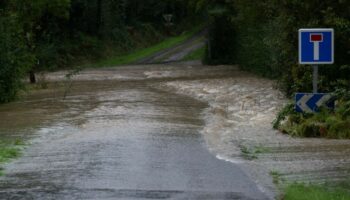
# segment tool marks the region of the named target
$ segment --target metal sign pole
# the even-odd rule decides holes
[[[313,93],[318,93],[318,65],[313,65]]]
[[[318,93],[318,72],[319,70],[318,65],[313,65],[313,93]]]

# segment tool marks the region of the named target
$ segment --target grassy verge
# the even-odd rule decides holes
[[[95,66],[99,67],[114,66],[123,65],[132,63],[137,62],[137,61],[152,55],[158,52],[177,45],[180,44],[188,39],[198,32],[202,29],[202,27],[198,27],[190,31],[185,33],[179,36],[172,37],[165,40],[157,44],[147,48],[135,50],[135,51],[124,55],[120,55],[106,59],[97,62]]]
[[[340,187],[332,188],[333,187],[330,188],[326,186],[318,186],[312,185],[308,186],[301,184],[292,184],[285,189],[285,194],[283,198],[281,199],[286,200],[349,200],[350,198],[350,192]]]
[[[204,58],[205,54],[205,47],[201,47],[203,48],[200,48],[194,51],[188,55],[182,60],[186,61],[197,60],[202,60]]]
[[[3,170],[1,166],[1,164],[2,164],[20,156],[21,154],[21,146],[23,146],[23,142],[19,140],[14,141],[16,142],[0,141],[0,176],[3,175]]]

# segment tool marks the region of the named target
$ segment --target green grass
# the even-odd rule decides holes
[[[147,48],[137,50],[133,52],[120,56],[111,57],[97,62],[95,66],[100,67],[116,66],[134,63],[142,59],[152,55],[158,52],[180,44],[188,39],[202,29],[202,27],[198,27],[190,31],[179,36],[172,37],[165,40],[157,44]]]
[[[188,55],[182,60],[186,61],[197,60],[202,60],[204,58],[205,52],[205,47],[202,47],[194,51]]]
[[[12,159],[19,157],[21,154],[21,148],[19,148],[25,144],[20,140],[13,141],[15,142],[0,141],[0,165],[11,160]],[[4,175],[3,174],[3,170],[1,166],[0,167],[0,176]]]
[[[344,189],[340,188],[329,188],[325,186],[318,186],[312,185],[308,186],[300,184],[292,184],[285,189],[285,194],[283,198],[281,199],[286,200],[350,200],[350,193]]]
[[[18,148],[14,147],[0,147],[0,163],[6,162],[7,161],[13,158],[15,158],[19,156],[20,155],[19,150]]]

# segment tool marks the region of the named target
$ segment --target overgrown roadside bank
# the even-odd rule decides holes
[[[166,82],[161,87],[181,94],[188,95],[209,103],[210,107],[204,114],[206,121],[206,126],[203,130],[203,134],[209,148],[218,158],[237,163],[241,163],[251,176],[257,180],[266,191],[274,191],[269,195],[273,196],[280,193],[276,190],[295,182],[319,184],[326,182],[339,182],[346,181],[350,175],[350,140],[332,140],[316,138],[295,138],[281,133],[273,129],[271,124],[280,108],[288,101],[274,87],[274,82],[248,73],[240,71],[236,67],[236,75],[229,78],[177,81]]]

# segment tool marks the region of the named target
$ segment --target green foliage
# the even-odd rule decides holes
[[[21,154],[21,148],[24,144],[22,140],[17,140],[13,141],[3,140],[4,139],[0,140],[0,164],[2,164],[20,156]],[[3,168],[0,166],[0,175],[1,177],[4,173],[3,172]]]
[[[8,102],[14,99],[18,91],[22,86],[21,79],[27,70],[33,62],[33,57],[27,50],[24,39],[19,35],[23,34],[23,30],[21,28],[17,23],[17,20],[15,16],[12,16],[5,12],[0,10],[0,103]]]
[[[23,142],[19,140],[17,140],[13,142],[3,141],[1,139],[0,144],[0,163],[6,162],[9,160],[17,157],[20,156],[20,146],[24,145],[23,144]]]
[[[2,148],[0,151],[0,163],[8,161],[10,159],[18,157],[20,155],[18,150],[17,148],[9,147],[5,147],[7,148]]]
[[[294,103],[291,103],[283,107],[281,111],[277,114],[276,118],[273,122],[273,128],[277,129],[280,128],[281,124],[288,116],[294,112]]]
[[[295,112],[293,104],[289,104],[282,109],[277,116],[274,122],[274,128],[278,129],[285,133],[289,134],[293,136],[304,137],[322,137],[340,139],[350,139],[350,99],[348,98],[349,92],[346,92],[346,94],[339,92],[340,97],[338,99],[336,108],[334,111],[326,108],[321,109],[320,113],[308,114],[304,114]]]
[[[297,184],[293,184],[288,186],[285,190],[285,194],[283,198],[285,200],[345,200],[350,199],[350,195],[349,191],[342,188],[336,187],[331,187],[324,185],[309,185]]]

